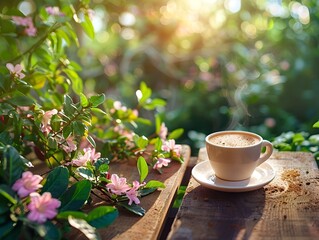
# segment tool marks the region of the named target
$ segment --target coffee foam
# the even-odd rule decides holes
[[[228,133],[226,134],[221,134],[210,137],[209,142],[211,142],[213,144],[228,147],[241,147],[253,145],[257,144],[257,143],[261,140],[251,135],[246,134],[234,133]]]

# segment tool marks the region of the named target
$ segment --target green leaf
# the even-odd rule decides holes
[[[58,148],[58,144],[56,140],[56,139],[50,136],[49,136],[47,140],[48,140],[48,147],[51,149],[57,149]]]
[[[152,180],[148,182],[144,187],[145,188],[165,188],[165,184],[159,181],[155,180]]]
[[[103,103],[105,100],[105,96],[104,94],[100,94],[100,95],[93,96],[89,98],[89,101],[92,105],[92,107],[96,107]]]
[[[142,188],[144,189],[140,189],[139,192],[140,196],[143,197],[152,193],[156,191],[158,189],[156,188]]]
[[[154,99],[147,101],[146,102],[143,106],[144,108],[148,110],[152,110],[158,107],[164,106],[166,105],[166,101],[165,100],[156,98],[157,99]]]
[[[86,96],[82,93],[79,94],[80,98],[80,102],[82,107],[87,107],[89,104],[89,102]]]
[[[147,176],[148,174],[148,166],[146,160],[145,161],[144,157],[140,156],[138,159],[137,164],[138,171],[140,176],[140,182],[143,182]]]
[[[14,192],[8,185],[0,184],[0,197],[1,197],[0,199],[2,200],[1,203],[4,203],[4,199],[5,199],[6,199],[7,203],[16,204],[17,202],[17,200],[13,197],[15,194]],[[0,210],[0,214],[4,213],[3,212],[1,207]],[[4,198],[3,200],[2,197]]]
[[[108,158],[100,158],[94,163],[94,167],[97,169],[101,168],[99,167],[105,164],[108,165],[109,165],[110,161]]]
[[[73,130],[74,134],[79,136],[83,136],[85,132],[87,127],[86,126],[86,125],[79,121],[74,121],[72,122]]]
[[[89,224],[85,220],[81,219],[78,219],[71,216],[70,217],[69,215],[68,220],[70,224],[70,225],[79,230],[90,240],[99,240],[101,239],[97,232],[96,233],[96,229]]]
[[[86,138],[87,140],[91,145],[91,146],[95,148],[96,146],[95,140],[93,138],[93,136],[92,138],[89,134]]]
[[[94,176],[92,171],[87,168],[83,167],[78,167],[76,170],[78,174],[84,178],[92,181],[93,179],[94,181]]]
[[[9,102],[14,105],[19,106],[30,106],[34,104],[34,102],[33,98],[29,97],[18,91],[15,91],[12,98],[7,100]]]
[[[155,116],[155,127],[156,131],[155,129],[156,134],[159,134],[161,129],[161,124],[162,122],[160,117],[157,113]]]
[[[178,129],[176,129],[169,134],[168,139],[176,139],[180,137],[184,132],[184,129],[180,128]]]
[[[319,128],[319,121],[318,121],[314,124],[313,125],[314,128]]]
[[[83,180],[76,183],[69,188],[60,198],[61,204],[60,211],[75,210],[77,210],[81,208],[87,200],[90,194],[91,188],[92,186],[90,181],[86,180]]]
[[[106,112],[102,110],[99,108],[92,107],[91,110],[93,113],[98,114],[106,115]]]
[[[71,46],[71,41],[67,33],[61,28],[62,29],[57,29],[56,32],[57,36],[58,35],[65,40],[65,41],[68,46]]]
[[[142,118],[138,118],[134,121],[137,122],[138,122],[142,124],[151,126],[152,125],[152,121],[148,119]]]
[[[296,144],[300,143],[299,144],[303,142],[305,140],[304,136],[300,133],[296,133],[293,137],[293,143],[298,143]]]
[[[48,221],[43,224],[30,224],[29,227],[33,228],[42,239],[47,240],[53,240],[60,239],[61,237],[61,235],[56,225],[49,221]]]
[[[10,146],[5,146],[3,152],[3,159],[0,163],[0,175],[6,183],[10,186],[12,186],[15,182],[17,180],[21,177],[24,170],[26,166],[27,160],[22,157],[14,147]]]
[[[85,21],[81,22],[81,25],[84,31],[87,35],[89,37],[92,39],[94,39],[95,35],[94,28],[92,23],[90,19],[87,15],[84,16],[84,20]]]
[[[57,216],[58,219],[68,219],[69,216],[71,216],[78,219],[84,219],[84,221],[87,217],[87,214],[79,211],[62,211],[64,212],[60,212]]]
[[[104,174],[108,172],[109,170],[109,165],[107,164],[103,164],[101,165],[100,165],[98,169],[101,174]]]
[[[47,192],[51,192],[52,197],[57,198],[59,198],[66,190],[68,186],[69,180],[69,172],[67,168],[62,166],[59,166],[55,168],[48,174],[45,183],[41,191],[41,193]]]
[[[144,216],[146,211],[140,206],[133,203],[131,204],[133,205],[128,205],[128,202],[120,202],[116,205],[123,207],[133,213],[140,216]]]
[[[79,96],[83,91],[83,84],[82,80],[79,76],[74,70],[68,69],[64,69],[63,71],[65,72],[70,79],[72,83],[72,88],[76,94],[77,93]]]
[[[158,151],[160,151],[162,147],[163,143],[161,139],[160,138],[156,138],[152,140],[152,142],[154,145],[154,149]]]
[[[10,222],[6,222],[5,224],[0,225],[0,239],[4,239],[7,235],[9,235],[10,232],[14,230],[15,224],[16,223],[12,221],[8,221]]]
[[[144,106],[144,105],[151,96],[152,92],[152,90],[146,86],[145,82],[141,82],[140,86],[140,90],[138,90],[136,94],[138,99],[139,104],[143,106]]]
[[[109,206],[101,206],[94,209],[90,212],[89,212],[87,217],[86,219],[88,223],[92,226],[96,228],[103,228],[109,226],[112,222],[113,224],[114,220],[118,217],[118,211],[116,208]]]
[[[143,149],[144,149],[148,146],[149,140],[144,136],[138,136],[136,133],[136,136],[135,134],[133,138],[134,140],[134,141],[138,148]]]
[[[69,95],[65,95],[64,98],[63,108],[64,114],[68,117],[70,117],[74,115],[74,114],[77,110],[77,109],[74,104],[72,99]]]

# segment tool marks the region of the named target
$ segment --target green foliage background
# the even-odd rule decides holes
[[[103,93],[125,102],[129,105],[136,105],[135,91],[143,80],[156,95],[167,100],[164,120],[169,128],[185,128],[184,137],[178,141],[191,145],[195,149],[202,146],[204,136],[210,132],[227,129],[246,129],[256,132],[269,139],[288,131],[316,133],[312,126],[319,118],[318,108],[319,102],[318,61],[319,63],[318,37],[319,19],[318,2],[314,0],[293,1],[283,0],[234,1],[208,0],[195,1],[183,0],[149,0],[145,1],[103,0],[92,0],[91,7],[96,11],[93,23],[95,30],[94,41],[83,34],[80,40],[80,47],[71,45],[68,49],[69,54],[73,60],[81,65],[82,69],[79,74],[84,81],[84,90],[86,94]],[[46,3],[59,6],[62,1],[53,0]],[[236,8],[236,3],[240,2],[240,8]],[[22,1],[12,1],[13,4]]]

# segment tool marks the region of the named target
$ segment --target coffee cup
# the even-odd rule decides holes
[[[273,151],[273,147],[271,143],[257,134],[245,131],[222,131],[209,134],[205,139],[207,152],[211,167],[212,167],[215,173],[215,176],[221,179],[229,181],[238,181],[250,178],[256,167],[257,167],[268,159],[271,155]],[[265,152],[261,152],[265,146]]]

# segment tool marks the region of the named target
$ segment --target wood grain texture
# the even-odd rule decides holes
[[[138,240],[142,239],[149,240],[157,239],[159,235],[167,213],[174,196],[181,182],[188,163],[190,158],[190,147],[186,145],[182,145],[182,154],[185,162],[182,164],[175,162],[170,163],[169,167],[163,169],[163,173],[160,174],[155,171],[150,171],[146,181],[153,180],[163,181],[166,187],[141,199],[141,206],[146,210],[146,214],[142,217],[140,217],[123,209],[119,209],[120,213],[118,218],[109,227],[99,230],[100,235],[102,240],[111,239],[121,239]],[[134,166],[123,163],[112,163],[110,170],[113,172],[126,177],[129,181],[138,180],[139,176],[135,164]],[[83,234],[78,231],[68,238],[73,240],[86,239]],[[103,201],[95,199],[95,206],[106,204]]]
[[[267,162],[276,170],[276,177],[272,182],[260,189],[254,191],[241,193],[226,193],[204,188],[192,178],[189,183],[181,208],[180,208],[168,238],[172,240],[181,239],[277,239],[319,239],[319,175],[317,166],[311,154],[298,152],[275,152]],[[208,160],[205,148],[199,151],[199,157],[198,161]]]

